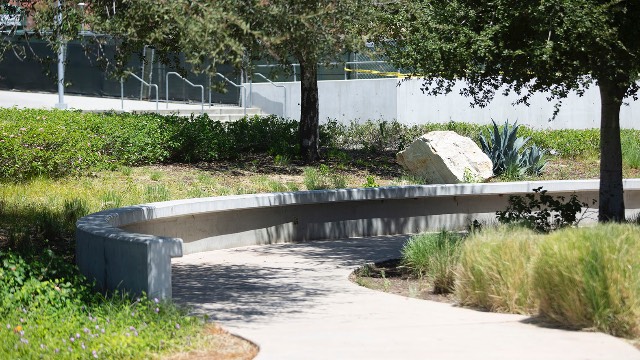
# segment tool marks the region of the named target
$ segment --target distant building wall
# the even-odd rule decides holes
[[[598,87],[594,85],[585,91],[583,97],[573,94],[563,100],[560,114],[552,121],[555,101],[547,101],[548,94],[542,93],[535,94],[531,97],[530,106],[522,105],[512,105],[517,96],[504,96],[498,92],[492,102],[486,108],[470,107],[471,99],[459,94],[462,85],[457,85],[450,94],[435,96],[424,95],[420,89],[423,82],[417,79],[400,82],[396,79],[370,79],[362,80],[319,81],[320,119],[324,121],[329,118],[342,122],[374,120],[395,120],[407,124],[460,121],[484,124],[489,124],[493,118],[498,124],[506,121],[515,122],[539,129],[570,129],[600,128],[600,101]],[[254,106],[260,107],[264,112],[283,115],[284,90],[267,83],[253,83],[251,87],[251,100]],[[300,110],[300,82],[295,82],[276,83],[287,88],[286,116],[299,120]],[[621,127],[640,129],[640,102],[627,99],[628,105],[621,108]]]

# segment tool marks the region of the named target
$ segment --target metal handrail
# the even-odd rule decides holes
[[[242,101],[243,111],[243,115],[246,116],[246,89],[243,85],[239,85],[235,83],[220,73],[216,73],[217,76],[219,76],[229,83],[237,88],[241,88],[242,90]]]
[[[175,75],[182,79],[184,81],[193,87],[199,87],[201,90],[201,113],[204,114],[204,87],[205,86],[201,85],[194,84],[176,72],[168,72],[165,77],[165,81],[166,103],[166,107],[168,110],[169,104],[169,75]]]
[[[296,67],[301,65],[296,63],[297,64],[290,64],[293,70],[293,81],[296,82],[297,80],[296,71]],[[255,67],[279,67],[283,65],[275,64],[258,64],[260,65],[255,65]]]
[[[258,73],[257,72],[253,74],[259,76],[271,84],[276,87],[280,87],[284,89],[284,93],[283,110],[283,117],[286,118],[287,118],[286,114],[287,96],[287,91],[286,86],[282,85],[278,85],[273,82],[263,75],[264,74]]]
[[[145,81],[133,73],[129,71],[125,71],[125,73],[130,75],[132,76],[144,84],[150,87],[155,87],[156,93],[156,111],[160,110],[159,109],[159,105],[158,86],[155,84],[150,84]],[[121,88],[121,105],[123,111],[124,109],[124,82],[123,77],[120,78]]]

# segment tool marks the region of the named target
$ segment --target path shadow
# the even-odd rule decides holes
[[[297,243],[282,244],[241,249],[236,249],[236,251],[247,251],[265,256],[290,255],[301,257],[315,264],[331,263],[338,266],[347,267],[360,266],[367,262],[377,262],[391,259],[400,258],[402,247],[410,237],[410,235],[394,235],[392,236],[381,236],[334,240],[321,240]]]
[[[230,262],[192,264],[176,262],[172,266],[173,299],[192,308],[193,313],[207,314],[213,321],[236,322],[244,323],[266,321],[273,316],[290,315],[309,311],[320,304],[323,297],[340,292],[348,292],[348,287],[336,286],[336,276],[332,269],[358,266],[370,261],[376,261],[398,257],[402,246],[408,237],[404,235],[361,239],[331,240],[292,244],[271,245],[256,247],[236,248],[229,252]],[[233,261],[234,254],[245,256],[250,255],[250,259],[260,259],[264,264],[238,264]]]
[[[262,317],[266,317],[278,314],[300,312],[303,303],[308,302],[313,298],[322,295],[327,290],[308,284],[301,284],[291,280],[295,275],[295,269],[288,269],[240,265],[218,264],[179,264],[173,266],[173,299],[177,302],[191,306],[195,313],[207,313],[213,320],[222,321],[237,321],[250,322]]]

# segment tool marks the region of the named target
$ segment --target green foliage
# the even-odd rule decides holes
[[[544,152],[535,145],[525,149],[523,148],[529,139],[516,136],[519,126],[517,123],[512,126],[509,125],[508,121],[504,124],[501,132],[494,120],[493,125],[489,140],[481,133],[479,139],[482,150],[491,160],[493,164],[493,173],[496,175],[506,174],[508,176],[516,178],[525,174],[540,175],[544,167],[546,162],[543,158]]]
[[[418,137],[430,131],[443,130],[454,131],[460,135],[475,138],[483,127],[479,125],[460,122],[436,123],[406,125],[396,121],[370,120],[362,122],[352,121],[347,125],[331,119],[326,123],[322,124],[320,128],[321,145],[329,150],[330,155],[335,149],[362,150],[375,153],[390,151],[396,152],[403,150]]]
[[[441,1],[420,0],[416,1],[404,0],[380,3],[374,22],[370,21],[371,31],[377,44],[397,67],[406,69],[426,80],[423,89],[427,94],[452,92],[455,81],[462,78],[468,84],[461,93],[473,98],[474,104],[485,105],[491,100],[495,91],[518,95],[517,103],[528,103],[532,93],[539,91],[548,91],[551,98],[564,98],[574,89],[580,94],[594,79],[618,82],[633,95],[638,89],[634,84],[640,68],[640,33],[633,21],[640,17],[640,8],[629,3],[611,3],[592,0],[565,0],[550,2],[522,2],[511,0],[484,2],[469,0]]]
[[[204,115],[190,119],[174,119],[178,129],[173,139],[177,145],[170,159],[185,162],[211,161],[222,159],[236,159],[244,154],[253,153],[267,153],[274,156],[289,157],[294,156],[297,151],[297,133],[298,123],[293,120],[279,118],[275,116],[255,116],[232,122],[222,122],[213,120]]]
[[[556,232],[544,238],[539,247],[539,255],[533,266],[533,289],[539,300],[540,313],[565,325],[580,328],[594,328],[613,335],[627,337],[640,337],[640,245],[637,225],[608,224],[591,228],[568,229]]]
[[[636,130],[627,130],[622,132],[621,136],[622,154],[622,159],[625,164],[632,168],[636,169],[640,169],[640,131]]]
[[[223,122],[210,120],[206,115],[190,118],[149,114],[95,114],[75,112],[40,110],[22,110],[13,108],[0,110],[0,179],[24,180],[40,176],[55,177],[84,174],[91,170],[110,169],[171,161],[186,162],[211,161],[221,159],[234,159],[250,153],[267,153],[275,156],[290,157],[297,152],[297,122],[270,116],[245,118],[235,122]]]
[[[153,353],[161,353],[174,349],[188,348],[190,343],[196,339],[202,324],[196,318],[186,317],[186,313],[171,303],[143,297],[135,299],[117,294],[105,297],[92,291],[91,287],[70,263],[47,250],[36,256],[23,257],[11,252],[0,252],[0,317],[2,321],[0,328],[0,358],[61,358],[76,359],[99,358],[147,358]]]
[[[513,224],[520,225],[541,232],[545,233],[565,227],[573,226],[577,226],[581,219],[577,217],[582,213],[582,208],[588,207],[587,203],[579,201],[576,195],[572,194],[566,202],[564,196],[559,196],[555,198],[551,195],[547,195],[547,191],[541,187],[533,189],[533,192],[524,196],[511,195],[508,200],[509,204],[506,210],[496,212],[496,217],[499,222],[503,224]]]
[[[309,167],[304,169],[304,178],[303,180],[305,187],[309,190],[335,189],[346,188],[346,178],[343,176],[331,170],[328,166],[322,164],[317,168]]]
[[[530,266],[537,253],[537,244],[542,236],[527,229],[503,226],[496,228],[489,228],[482,231],[472,233],[464,244],[460,258],[460,265],[457,275],[455,293],[461,304],[491,311],[526,314],[534,314],[537,309],[537,301],[531,289],[531,281]]]
[[[91,169],[102,169],[113,168],[116,164],[135,165],[163,161],[169,156],[171,143],[169,139],[170,132],[164,123],[163,117],[155,115],[109,114],[94,114],[74,112],[11,108],[0,110],[0,179],[22,180],[38,176],[56,177],[70,175],[79,175]]]
[[[535,130],[522,126],[518,131],[541,148],[565,158],[593,158],[599,156],[599,150],[600,142],[598,129],[585,129],[577,130],[573,129],[551,130]],[[622,130],[623,134],[629,132],[629,130]]]
[[[374,188],[379,187],[379,186],[376,181],[374,176],[370,175],[368,175],[365,182],[362,186],[362,187],[367,188]]]
[[[402,253],[402,262],[411,269],[419,276],[426,276],[429,281],[433,283],[435,293],[449,293],[453,291],[455,276],[455,270],[459,260],[461,246],[463,241],[462,235],[446,231],[438,233],[433,233],[414,236],[403,246]]]

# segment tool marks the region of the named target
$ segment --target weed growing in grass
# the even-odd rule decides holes
[[[288,190],[288,187],[284,184],[276,180],[268,178],[267,176],[261,176],[254,179],[254,183],[256,187],[257,192],[284,192]]]
[[[150,175],[150,179],[153,181],[159,181],[162,177],[162,172],[156,171],[152,171]]]
[[[403,263],[414,271],[419,276],[425,276],[434,284],[434,293],[448,293],[453,290],[455,278],[455,271],[458,261],[463,237],[459,234],[446,231],[436,233],[422,234],[411,238],[404,246],[402,250],[402,259]]]
[[[376,181],[374,176],[370,175],[368,175],[365,182],[362,186],[365,188],[372,188],[379,187],[379,186]]]
[[[170,200],[170,195],[169,191],[165,186],[161,184],[155,185],[147,185],[145,189],[145,195],[144,193],[145,202],[158,202]]]
[[[303,181],[305,186],[308,190],[315,190],[335,188],[342,188],[346,187],[347,179],[343,176],[334,172],[326,165],[322,164],[319,168],[313,168],[311,167],[305,168],[303,173],[304,179]]]
[[[109,190],[101,196],[101,201],[102,203],[101,208],[104,209],[118,208],[122,206],[123,202],[123,200],[122,196],[115,191],[113,190]]]
[[[288,166],[291,162],[291,158],[287,155],[283,155],[279,154],[274,157],[274,164],[278,166]]]
[[[533,267],[533,289],[540,302],[540,313],[563,324],[580,328],[594,328],[613,335],[625,337],[640,337],[640,243],[639,230],[636,225],[622,224],[607,224],[590,228],[568,229],[548,235],[540,244],[540,253]]]
[[[123,175],[129,177],[127,176],[131,176],[133,170],[132,167],[128,166],[121,166],[119,169],[122,174]]]
[[[526,314],[536,313],[537,302],[531,290],[531,284],[530,265],[537,252],[536,244],[543,236],[525,228],[510,226],[503,226],[496,228],[490,228],[471,234],[464,244],[460,258],[460,266],[457,272],[457,279],[455,287],[455,293],[461,304],[491,311]]]
[[[207,197],[207,193],[202,188],[198,187],[191,187],[187,192],[188,199],[189,198],[198,198]]]

